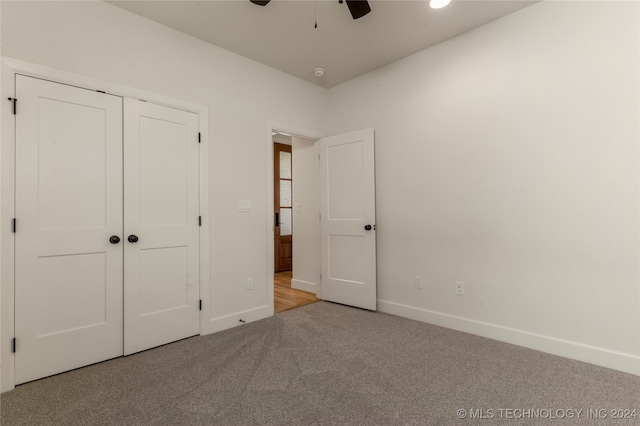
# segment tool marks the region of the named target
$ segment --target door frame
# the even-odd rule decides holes
[[[265,140],[266,144],[266,202],[267,200],[266,213],[267,249],[266,253],[267,273],[267,298],[268,316],[274,316],[274,291],[275,257],[274,248],[275,242],[273,217],[274,207],[274,157],[273,132],[280,132],[303,138],[314,140],[314,145],[317,149],[315,142],[325,136],[319,132],[301,127],[269,120],[266,124]],[[321,292],[321,284],[318,276],[317,296],[320,298]],[[295,260],[295,248],[292,255]],[[320,259],[317,259],[318,265],[320,265]]]
[[[15,248],[11,222],[14,217],[15,207],[15,120],[12,103],[7,99],[15,97],[15,75],[19,74],[92,90],[98,90],[123,97],[144,100],[157,104],[198,114],[202,142],[199,147],[199,199],[202,218],[199,240],[200,247],[199,260],[200,279],[199,284],[200,298],[203,302],[200,314],[200,335],[209,316],[209,303],[210,298],[209,271],[210,208],[209,199],[209,115],[208,106],[98,79],[27,62],[4,56],[0,56],[0,255],[0,393],[12,390],[15,386],[14,368],[15,358],[11,350],[12,340],[15,336],[14,307],[15,293],[14,270]],[[273,277],[271,277],[271,299],[273,299]],[[19,99],[17,105],[17,112],[21,111]]]

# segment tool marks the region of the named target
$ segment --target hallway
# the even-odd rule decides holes
[[[302,306],[319,301],[315,294],[308,292],[291,288],[292,271],[286,271],[274,274],[274,313],[276,314],[284,311]]]

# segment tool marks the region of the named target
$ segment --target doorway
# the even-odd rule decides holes
[[[292,244],[293,266],[290,288],[313,292],[319,299],[375,311],[377,307],[376,272],[376,254],[374,128],[363,129],[327,137],[318,136],[304,129],[267,122],[267,191],[268,195],[267,224],[269,231],[267,250],[269,306],[274,306],[274,240],[275,230],[273,181],[274,173],[274,136],[279,135],[292,136],[292,178],[293,240]],[[296,142],[299,138],[307,142],[296,149]],[[301,235],[301,228],[307,235]]]
[[[298,137],[282,132],[273,132],[273,184],[274,274],[274,313],[278,313],[319,301],[315,291],[315,286],[317,251],[315,246],[317,230],[317,223],[309,220],[314,214],[317,219],[317,185],[314,177],[318,174],[314,140]]]

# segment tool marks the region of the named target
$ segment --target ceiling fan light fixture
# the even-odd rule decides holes
[[[360,18],[371,12],[371,8],[367,0],[345,0],[353,19],[355,20]]]
[[[319,78],[323,77],[325,73],[325,69],[323,68],[315,68],[313,71],[314,75]]]
[[[430,0],[430,4],[429,2],[430,7],[434,9],[438,9],[442,8],[446,6],[450,3],[451,0]]]

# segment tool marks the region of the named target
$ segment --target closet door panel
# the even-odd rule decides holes
[[[191,336],[199,334],[199,259],[198,152],[198,116],[192,113],[135,100],[125,99],[125,234],[127,238],[125,245],[125,355]]]
[[[16,235],[15,304],[17,348],[15,362],[16,385],[21,383],[123,355],[123,243],[113,244],[108,240],[112,236],[122,237],[123,220],[122,163],[122,98],[39,79],[18,75],[16,79],[16,96],[20,99],[16,121]]]

